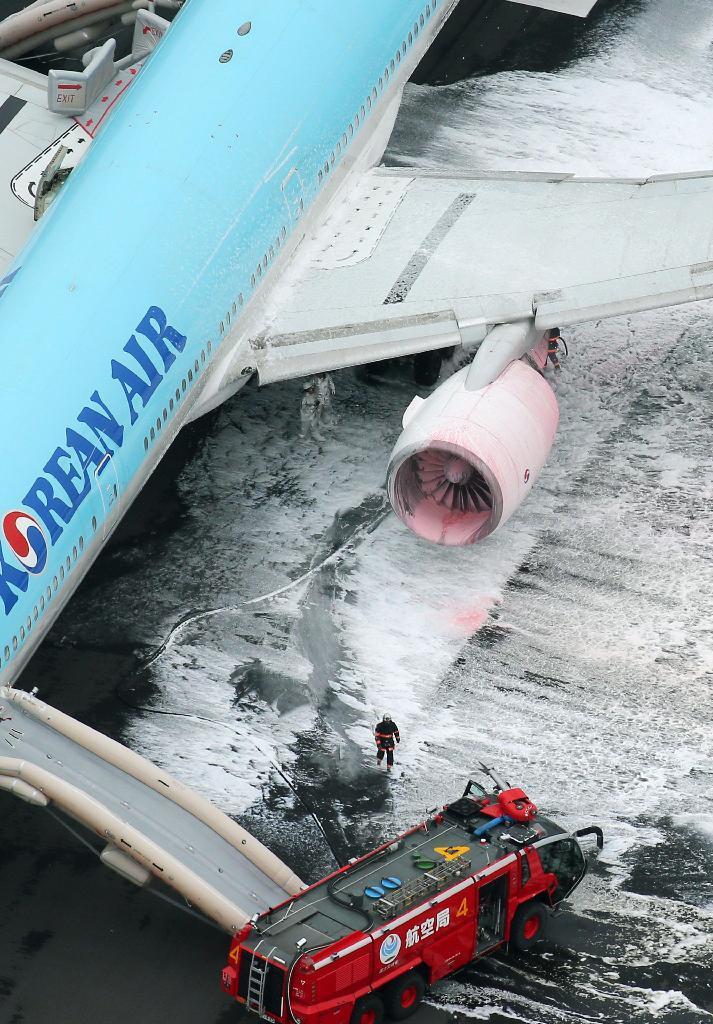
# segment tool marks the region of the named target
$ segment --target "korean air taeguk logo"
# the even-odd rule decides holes
[[[24,569],[31,574],[40,574],[44,569],[47,563],[48,553],[48,547],[43,530],[35,518],[27,512],[15,510],[7,513],[4,517],[2,523],[2,532],[9,546]]]
[[[383,964],[388,964],[395,960],[399,953],[401,946],[401,940],[399,936],[394,933],[384,938],[380,948],[380,959]]]

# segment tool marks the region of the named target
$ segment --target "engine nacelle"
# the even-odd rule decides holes
[[[432,542],[449,545],[466,545],[482,540],[507,521],[528,494],[543,467],[553,443],[559,416],[555,395],[546,380],[526,362],[515,359],[489,386],[473,391],[467,389],[468,366],[457,372],[425,400],[416,397],[404,414],[404,430],[393,451],[388,468],[388,494],[397,516],[417,535]]]

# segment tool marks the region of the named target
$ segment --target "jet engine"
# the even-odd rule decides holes
[[[471,544],[483,539],[507,521],[528,494],[543,467],[553,443],[559,416],[555,395],[544,377],[524,361],[515,359],[492,383],[476,390],[468,390],[469,366],[457,372],[426,399],[415,398],[404,415],[404,430],[393,451],[388,468],[388,495],[397,515],[417,535],[432,542],[454,546]]]

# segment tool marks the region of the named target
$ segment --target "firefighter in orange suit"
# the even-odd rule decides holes
[[[398,727],[389,714],[384,713],[382,721],[378,723],[375,729],[375,739],[377,747],[377,766],[382,762],[385,754],[387,759],[387,770],[391,771],[394,761],[394,754],[395,744],[400,743],[400,737]]]

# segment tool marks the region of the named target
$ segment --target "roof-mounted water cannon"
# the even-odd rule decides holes
[[[491,779],[495,785],[495,792],[498,793],[507,790],[511,788],[509,783],[505,781],[495,772],[494,768],[486,766],[483,762],[478,762],[482,773]]]

